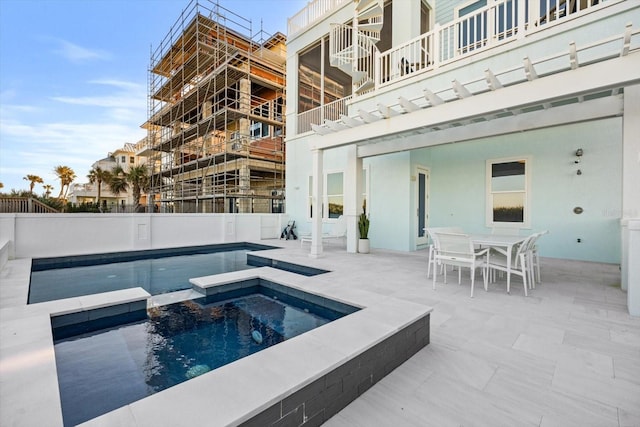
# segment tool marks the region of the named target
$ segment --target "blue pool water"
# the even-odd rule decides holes
[[[317,327],[357,310],[343,304],[344,308],[328,309],[261,286],[243,290],[250,295],[221,300],[229,295],[221,295],[173,304],[148,310],[146,319],[70,337],[59,338],[66,335],[65,330],[54,330],[56,360],[63,414],[65,425],[75,425],[185,381]]]
[[[328,271],[301,265],[278,261],[249,253],[256,250],[277,249],[272,246],[250,243],[231,243],[213,245],[101,254],[33,259],[28,304],[137,287],[141,287],[152,295],[156,295],[190,288],[189,278],[199,277],[264,266],[268,266],[308,276],[325,273]]]
[[[254,268],[246,262],[249,250],[271,248],[266,246],[252,245],[247,246],[229,245],[216,245],[214,246],[131,252],[33,260],[29,297],[29,304],[59,299],[136,287],[142,287],[152,295],[190,288],[189,278]]]
[[[32,272],[29,299],[30,304],[40,302],[136,287],[141,287],[152,295],[190,288],[189,278],[254,268],[246,263],[246,250],[236,250],[232,251],[158,258],[108,264],[56,269]]]

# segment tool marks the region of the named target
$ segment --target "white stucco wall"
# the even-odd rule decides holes
[[[514,156],[531,156],[532,177],[531,200],[531,227],[521,232],[548,230],[551,232],[538,242],[542,256],[570,259],[620,263],[620,225],[622,197],[620,164],[622,156],[621,118],[603,120],[501,136],[472,142],[446,145],[427,150],[431,158],[427,159],[431,172],[431,226],[459,225],[469,232],[487,232],[485,213],[485,160]],[[582,147],[584,153],[580,164],[575,164],[575,151]],[[572,209],[578,206],[585,211],[578,216]],[[583,172],[577,176],[578,168]]]
[[[162,248],[201,245],[241,241],[254,241],[278,238],[288,219],[287,215],[273,214],[0,214],[0,241],[12,241],[9,258],[33,258]]]
[[[484,233],[491,231],[486,227],[485,208],[485,178],[486,160],[517,156],[531,156],[531,226],[522,233],[545,230],[551,232],[539,241],[541,256],[613,263],[620,263],[620,226],[622,195],[620,162],[622,157],[622,118],[602,120],[500,136],[474,141],[440,146],[365,159],[364,166],[370,171],[369,200],[371,220],[370,240],[372,246],[397,250],[414,250],[417,225],[416,208],[416,182],[411,180],[417,165],[430,169],[430,200],[429,213],[431,226],[462,226],[467,232]],[[308,181],[310,156],[305,143],[300,141],[288,146],[288,155],[296,161],[287,164],[287,213],[296,220],[301,231],[310,229],[307,212]],[[345,169],[345,160],[342,149],[325,151],[325,171]],[[575,151],[582,147],[584,154],[580,164],[575,164]],[[577,205],[585,210],[580,216],[572,212]],[[581,169],[582,175],[577,175],[577,169]]]

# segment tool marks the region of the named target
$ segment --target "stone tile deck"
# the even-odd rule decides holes
[[[458,286],[455,275],[444,285],[439,279],[435,292],[426,277],[426,252],[410,253],[374,250],[369,255],[347,254],[340,245],[326,245],[323,258],[308,258],[308,246],[302,250],[298,241],[265,241],[281,245],[285,249],[265,252],[275,259],[328,269],[331,273],[300,279],[300,285],[330,296],[333,292],[345,300],[351,294],[360,298],[366,294],[373,298],[388,297],[433,307],[431,315],[431,343],[327,422],[325,426],[527,426],[640,426],[640,319],[629,316],[626,307],[626,294],[619,289],[620,275],[617,266],[549,259],[543,259],[542,283],[525,298],[519,278],[513,280],[511,295],[506,294],[504,280],[491,284],[487,293],[478,286],[473,299],[469,298],[468,274]],[[9,275],[4,269],[1,276],[0,299],[2,328],[24,309],[16,307],[16,298],[24,292],[8,289],[5,285],[20,286],[24,281]],[[4,394],[7,365],[0,372],[0,412],[3,420],[12,422],[21,418]],[[41,390],[30,390],[27,382],[20,395],[9,399],[33,399]],[[23,270],[21,261],[11,261],[8,266],[17,273]],[[31,327],[43,327],[38,322]]]

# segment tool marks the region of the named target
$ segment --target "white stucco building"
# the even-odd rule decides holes
[[[287,71],[287,212],[302,231],[318,235],[342,214],[348,219],[347,252],[357,251],[357,219],[365,197],[372,224],[369,236],[372,248],[413,251],[428,243],[424,227],[459,226],[471,233],[487,233],[494,226],[517,227],[521,234],[544,230],[550,231],[538,244],[543,257],[621,264],[623,289],[629,287],[629,310],[640,316],[640,136],[640,2],[629,0],[315,0],[289,20]],[[312,239],[311,256],[322,256],[322,239]]]

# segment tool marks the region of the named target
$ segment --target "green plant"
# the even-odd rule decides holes
[[[360,214],[358,224],[359,232],[361,240],[362,239],[368,239],[368,235],[370,222],[369,218],[366,213],[366,199],[363,203],[363,212]]]

